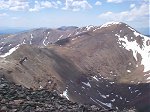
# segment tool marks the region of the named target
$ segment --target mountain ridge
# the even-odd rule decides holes
[[[42,37],[42,41],[40,36],[30,44],[30,41],[25,41],[21,40],[20,43],[15,44],[20,46],[7,56],[5,54],[10,50],[6,48],[11,44],[3,45],[3,50],[5,46],[6,52],[2,54],[0,59],[1,63],[1,67],[0,72],[4,74],[9,78],[18,84],[24,85],[25,87],[37,89],[42,88],[54,89],[58,91],[61,95],[67,98],[72,101],[83,103],[90,103],[94,104],[98,106],[102,105],[106,108],[112,108],[112,107],[121,109],[134,107],[139,110],[146,108],[150,101],[148,99],[150,96],[148,95],[149,91],[149,80],[150,74],[149,63],[145,63],[149,60],[150,41],[149,38],[142,35],[127,25],[123,23],[114,23],[112,24],[108,23],[99,27],[90,26],[79,28],[70,31],[66,33],[63,32],[65,36],[63,37],[59,31],[59,35],[55,37],[55,39],[52,44],[46,44],[46,47],[44,44],[49,42],[44,39],[47,37]],[[21,66],[19,63],[20,59],[25,57],[29,58]],[[30,40],[32,36],[31,36],[30,32],[28,39]],[[54,37],[49,36],[50,39]],[[47,31],[46,34],[47,35],[49,31]],[[146,102],[142,104],[141,102]]]

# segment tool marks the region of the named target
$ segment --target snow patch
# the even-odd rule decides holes
[[[131,63],[128,64],[131,65]]]
[[[50,84],[53,82],[50,80],[47,82]]]
[[[39,88],[42,89],[43,88],[40,84]]]
[[[22,44],[26,44],[25,41],[27,40],[24,39],[22,43]]]
[[[135,92],[139,92],[139,90],[135,90]]]
[[[141,36],[142,37],[144,37],[143,41],[143,45],[141,49],[139,45],[136,41],[129,42],[127,36],[124,36],[124,38],[118,38],[119,41],[122,41],[126,43],[122,43],[122,44],[126,50],[130,51],[131,49],[133,53],[133,57],[134,57],[136,61],[138,61],[137,58],[137,54],[138,52],[141,56],[142,57],[141,64],[144,65],[144,72],[146,72],[150,70],[150,62],[149,64],[150,60],[150,44],[148,47],[146,43],[149,39],[150,42],[150,39],[147,37],[136,32],[137,33],[133,32],[136,34],[137,37],[137,34]]]
[[[110,71],[110,74],[113,74],[113,71]]]
[[[149,72],[149,74],[145,74],[144,76],[149,76],[150,74]]]
[[[88,30],[88,31],[95,26],[90,25],[85,28]]]
[[[73,34],[69,34],[68,37],[69,37]]]
[[[129,70],[126,71],[129,73],[131,73],[131,71]]]
[[[114,84],[114,82],[109,82],[110,84]]]
[[[103,107],[98,103],[94,100],[94,99],[90,97],[91,100],[97,104],[101,106],[99,107]],[[96,100],[97,100],[97,99],[96,98]]]
[[[120,95],[120,100],[122,100],[123,99]]]
[[[94,29],[93,32],[94,32],[98,29]]]
[[[120,35],[119,34],[115,34],[115,36],[120,37]]]
[[[113,102],[115,102],[115,99],[110,100]]]
[[[30,39],[30,44],[32,44],[33,34],[30,35],[31,41]]]
[[[91,77],[97,81],[99,81],[97,77],[98,76],[93,76]]]
[[[59,95],[62,96],[63,96],[69,100],[68,93],[67,95],[68,90],[66,88],[65,92],[64,90],[62,94]]]
[[[80,32],[76,32],[75,35],[78,35],[79,33]]]
[[[84,89],[86,88],[82,86],[82,89]]]
[[[0,55],[0,57],[4,58],[5,57],[10,55],[19,48],[20,44],[12,48],[6,53],[4,55]]]
[[[104,103],[100,101],[97,99],[96,98],[97,101],[106,106],[110,108],[112,107],[112,104],[110,103]]]
[[[150,77],[148,77],[147,80],[150,80]]]
[[[146,83],[150,83],[150,80],[146,82]]]
[[[141,81],[137,82],[139,84],[142,82],[139,82]]]
[[[139,93],[137,96],[141,95],[143,93]]]
[[[106,97],[109,97],[111,95],[106,95]]]
[[[4,48],[2,47],[0,47],[0,50]]]
[[[90,87],[91,89],[91,86],[89,82],[85,83],[86,82],[82,82],[83,84]]]
[[[117,94],[116,97],[119,97]]]
[[[45,42],[47,39],[47,37],[45,37],[45,39],[43,41],[43,45],[46,46],[47,46]]]
[[[57,39],[59,40],[64,36],[62,35]]]
[[[119,22],[108,22],[104,24],[99,28],[108,27],[112,25],[117,25],[122,23]]]
[[[76,38],[78,37],[71,39],[73,40],[78,39]]]
[[[106,98],[108,98],[106,96],[101,93],[97,90],[98,93],[101,97]]]
[[[106,87],[109,87],[107,84]]]

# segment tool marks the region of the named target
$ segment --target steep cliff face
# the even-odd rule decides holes
[[[35,89],[47,88],[51,90],[55,89],[61,95],[72,101],[83,103],[94,104],[101,107],[102,106],[106,108],[117,108],[121,109],[134,107],[140,111],[141,109],[146,112],[148,110],[150,102],[149,88],[150,74],[150,64],[147,62],[150,62],[150,38],[143,35],[136,31],[132,28],[124,23],[116,22],[108,23],[101,26],[89,26],[81,28],[74,29],[71,35],[61,38],[54,44],[49,45],[49,44],[44,47],[39,44],[33,44],[25,43],[25,45],[18,44],[14,47],[12,47],[0,56],[0,73],[5,74],[8,79],[13,80],[16,84],[21,84],[29,88],[31,87]],[[21,65],[19,62],[23,57],[27,57],[27,60]],[[7,48],[8,44],[4,44],[2,49]],[[68,30],[63,30],[67,36]],[[43,39],[46,37],[39,37]]]

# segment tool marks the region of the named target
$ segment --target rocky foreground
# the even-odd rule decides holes
[[[96,106],[92,105],[85,105],[74,103],[66,99],[61,97],[54,91],[48,91],[43,89],[41,90],[34,90],[25,88],[19,85],[15,85],[14,83],[10,82],[3,77],[0,77],[0,112],[111,112],[109,111],[114,112],[116,111],[112,109],[108,110],[103,109],[105,108],[97,108]]]

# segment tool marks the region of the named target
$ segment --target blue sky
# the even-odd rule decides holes
[[[98,26],[105,23],[106,22],[113,21],[117,21],[124,22],[135,28],[143,33],[148,34],[149,32],[149,14],[150,16],[149,10],[150,6],[149,4],[149,0],[0,0],[0,27],[19,27],[30,28],[47,27],[54,28],[62,26],[81,26],[94,25]]]

